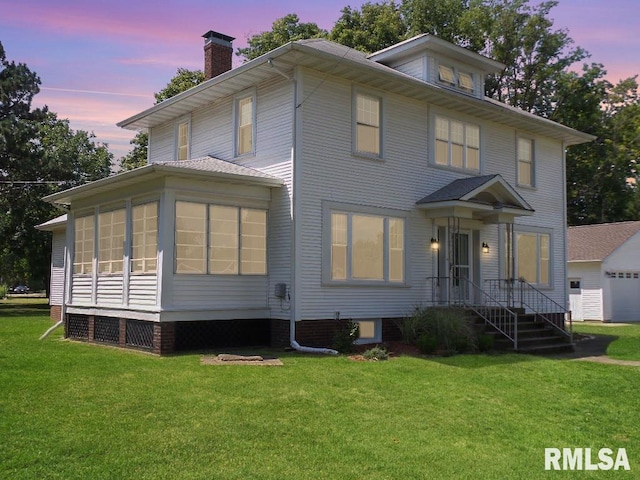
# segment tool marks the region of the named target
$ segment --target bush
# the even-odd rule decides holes
[[[427,333],[422,333],[418,338],[416,342],[417,346],[421,353],[426,354],[431,354],[435,353],[438,347],[438,342],[435,336]]]
[[[473,327],[464,309],[452,307],[435,307],[427,308],[417,307],[412,316],[403,320],[402,325],[399,325],[404,341],[416,344],[423,353],[433,353],[438,350],[448,354],[470,352],[477,351],[478,345],[477,337]]]
[[[359,325],[348,318],[343,327],[338,330],[335,335],[333,345],[336,350],[341,353],[352,353],[355,341],[359,338]]]
[[[367,360],[379,361],[383,360],[387,360],[389,356],[387,351],[384,347],[376,346],[367,350],[363,353],[363,357]]]
[[[479,351],[484,353],[492,351],[494,348],[494,340],[495,340],[494,336],[486,334],[480,334],[478,337],[478,347]]]
[[[8,287],[5,285],[0,285],[0,299],[4,299],[6,296],[8,292]]]

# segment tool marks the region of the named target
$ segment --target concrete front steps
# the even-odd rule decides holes
[[[537,319],[535,314],[529,314],[519,313],[518,318],[518,345],[517,352],[528,354],[541,354],[539,355],[573,352],[575,344],[570,341],[569,337],[563,335],[556,329],[543,320]],[[494,337],[494,349],[501,351],[514,351],[514,343],[489,324],[485,323],[483,319],[478,317],[476,321],[478,325],[484,325],[484,333]]]

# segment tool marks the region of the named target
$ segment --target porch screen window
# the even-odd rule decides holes
[[[180,161],[188,159],[189,151],[189,121],[185,121],[179,123],[177,127],[177,142],[176,159]]]
[[[265,275],[267,271],[267,210],[214,205],[177,201],[176,206],[176,273],[186,274],[193,273],[197,274],[242,275]]]
[[[120,209],[112,211],[100,213],[98,219],[99,236],[98,253],[98,272],[102,274],[115,274],[123,272],[124,243],[125,237],[125,223],[126,213],[125,209]]]
[[[206,204],[178,201],[176,203],[175,238],[176,273],[183,274],[202,274],[206,273],[206,228],[207,208]]]
[[[435,121],[435,163],[439,165],[450,166],[455,168],[475,171],[479,171],[480,155],[480,131],[478,126],[440,116],[436,116]]]
[[[523,232],[516,233],[516,274],[517,278],[522,278],[529,283],[546,286],[550,284],[550,237],[548,234]]]
[[[156,273],[157,269],[157,252],[158,230],[158,206],[157,202],[147,203],[148,204],[137,205],[132,207],[132,226],[131,271],[134,273]]]
[[[237,101],[236,108],[237,125],[236,140],[236,151],[237,155],[241,155],[249,153],[253,151],[254,145],[253,132],[254,134],[254,96],[248,96]]]
[[[533,179],[534,178],[533,171],[533,141],[529,139],[519,138],[518,141],[518,146],[517,150],[518,156],[517,162],[518,176],[517,175],[519,185],[530,186],[534,186]]]
[[[400,218],[350,213],[340,213],[336,212],[331,214],[331,281],[377,281],[395,283],[402,283],[404,279],[404,219]]]
[[[94,250],[94,215],[87,216],[76,218],[74,224],[75,233],[74,248],[74,259],[73,268],[74,274],[92,274]]]
[[[356,99],[356,108],[357,112],[356,117],[356,151],[367,154],[380,155],[380,99],[369,95],[357,94]]]

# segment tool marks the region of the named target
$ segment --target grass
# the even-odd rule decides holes
[[[284,367],[201,366],[200,355],[190,354],[160,358],[142,353],[61,340],[59,330],[43,341],[37,339],[51,324],[45,310],[33,304],[0,305],[0,478],[23,479],[275,479],[298,478],[341,479],[401,479],[424,478],[452,479],[639,478],[640,452],[638,394],[640,368],[514,355],[460,356],[437,359],[403,357],[384,362],[353,362],[347,358],[278,353]],[[544,472],[544,447],[626,448],[632,471]]]
[[[574,331],[584,334],[597,335],[604,335],[616,337],[608,347],[607,351],[607,355],[613,358],[624,360],[633,360],[640,361],[640,324],[619,324],[613,325],[586,323],[577,323],[574,324]]]

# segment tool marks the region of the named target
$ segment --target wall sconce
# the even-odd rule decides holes
[[[439,249],[439,244],[437,239],[432,237],[430,241],[431,250],[436,251]]]
[[[482,245],[482,253],[484,254],[488,254],[490,250],[489,245],[485,242],[483,242]]]

